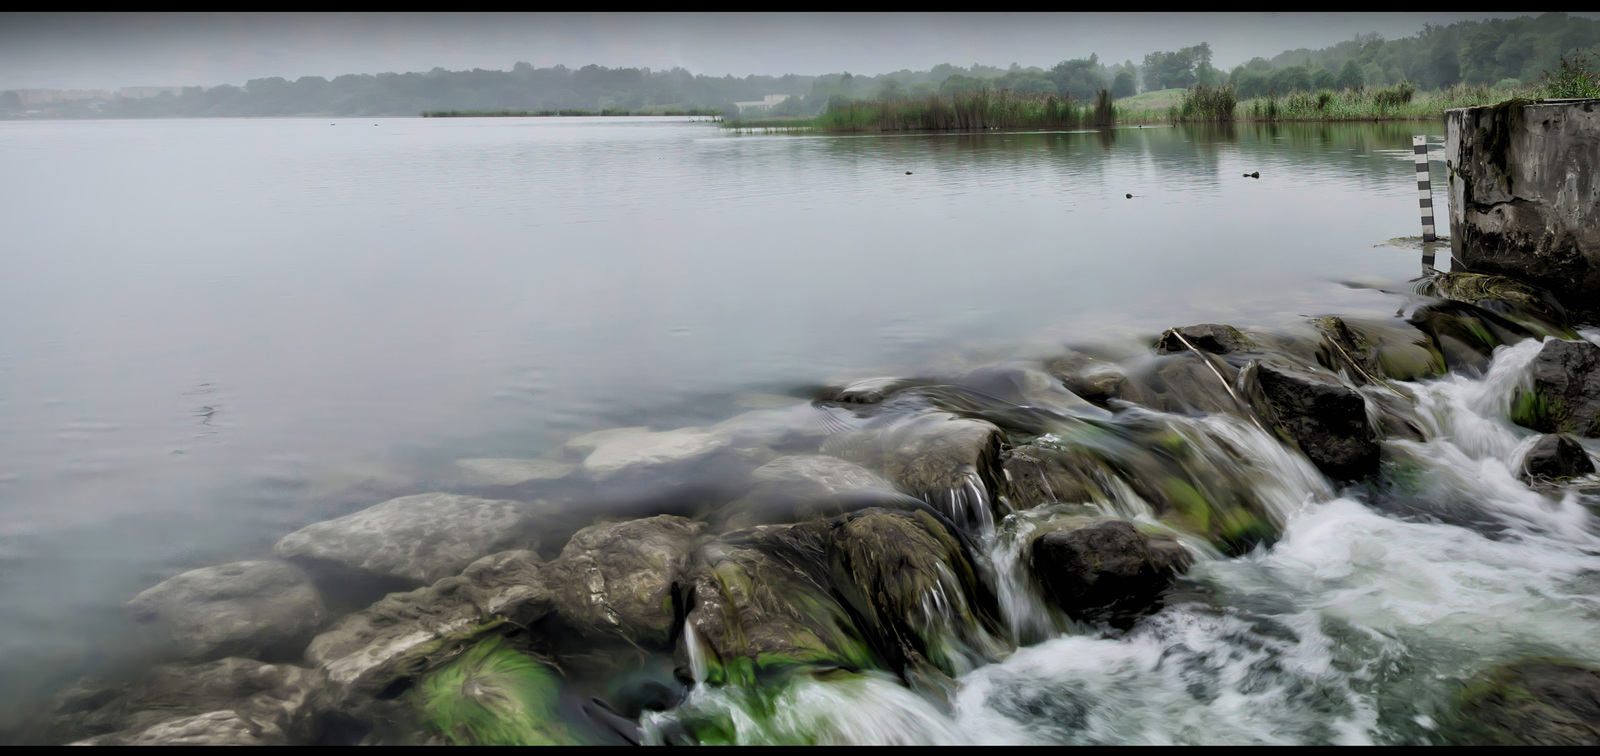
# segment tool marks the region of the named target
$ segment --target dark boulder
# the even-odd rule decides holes
[[[1344,371],[1352,381],[1369,382],[1387,378],[1410,381],[1442,374],[1446,368],[1444,359],[1430,335],[1402,321],[1379,322],[1326,316],[1312,319],[1312,324],[1322,337],[1315,354],[1318,363],[1334,372]]]
[[[830,437],[821,447],[821,451],[883,473],[903,491],[922,500],[963,526],[994,520],[995,515],[991,493],[998,470],[998,455],[1006,434],[989,421],[959,417],[949,412],[934,411],[895,421],[890,427],[869,429]]]
[[[1182,546],[1172,539],[1152,537],[1140,532],[1132,523],[1121,520],[1102,520],[1064,527],[1035,537],[1031,546],[1031,567],[1049,595],[1068,613],[1081,619],[1112,615],[1135,615],[1147,609],[1174,576],[1188,567],[1192,560]]]
[[[1170,329],[1162,334],[1155,347],[1158,354],[1171,354],[1189,351],[1188,345],[1192,345],[1195,349],[1215,354],[1231,354],[1254,351],[1255,344],[1237,329],[1231,326],[1218,324],[1201,324]]]
[[[1587,437],[1600,437],[1600,347],[1587,341],[1550,340],[1546,343],[1529,367],[1530,390],[1519,392],[1513,401],[1512,419],[1518,423],[1543,433],[1569,433]]]
[[[1220,361],[1201,354],[1181,354],[1165,359],[1156,370],[1156,380],[1165,393],[1164,409],[1171,411],[1210,414],[1225,413],[1239,415],[1245,411],[1229,389],[1237,373],[1234,368]]]
[[[1368,422],[1365,403],[1361,395],[1329,374],[1308,369],[1267,363],[1256,363],[1245,380],[1255,385],[1259,408],[1279,433],[1295,443],[1310,460],[1327,475],[1339,479],[1354,479],[1375,472],[1379,460],[1379,447],[1375,431]]]
[[[1523,480],[1572,478],[1593,473],[1596,468],[1581,444],[1569,436],[1552,434],[1543,436],[1537,441],[1524,458],[1520,475]]]
[[[1476,745],[1600,746],[1600,671],[1557,660],[1535,659],[1496,668],[1474,678],[1460,695],[1453,737],[1457,742]]]

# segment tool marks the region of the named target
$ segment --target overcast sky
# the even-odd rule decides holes
[[[859,73],[874,74],[904,69],[924,70],[937,63],[1042,66],[1095,52],[1107,61],[1141,60],[1147,52],[1210,42],[1216,66],[1225,70],[1258,55],[1270,57],[1286,49],[1324,47],[1373,30],[1390,39],[1416,34],[1426,22],[1445,24],[1465,19],[1525,14],[1423,13],[1382,14],[1117,14],[987,15],[913,14],[62,14],[0,14],[0,88],[110,88],[146,85],[241,85],[250,78],[430,70],[434,67],[508,69],[518,60],[538,65],[679,67],[710,75]]]

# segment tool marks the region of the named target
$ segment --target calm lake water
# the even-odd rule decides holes
[[[1394,314],[1394,291],[1419,274],[1419,252],[1381,243],[1419,233],[1410,137],[1440,126],[1397,124],[1121,128],[1111,132],[835,136],[731,135],[682,119],[510,119],[228,120],[0,123],[0,607],[0,675],[5,695],[30,696],[116,657],[122,606],[133,594],[187,568],[264,555],[285,532],[381,500],[381,491],[421,487],[458,457],[534,457],[580,432],[624,424],[667,428],[716,422],[776,395],[856,376],[913,373],[955,360],[1047,354],[1067,344],[1141,345],[1165,327],[1206,321],[1268,326],[1332,312]]]

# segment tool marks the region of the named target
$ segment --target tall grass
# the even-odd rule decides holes
[[[1238,102],[1236,92],[1232,86],[1210,87],[1201,85],[1185,90],[1178,105],[1173,106],[1169,112],[1170,121],[1179,122],[1223,122],[1235,120],[1235,112]]]
[[[1102,90],[1094,103],[1079,104],[1071,98],[1052,95],[1026,95],[1007,90],[972,90],[949,95],[937,94],[915,99],[853,101],[833,106],[814,119],[772,119],[725,121],[724,127],[747,133],[810,130],[833,132],[970,131],[989,129],[1111,127],[1117,122],[1117,111],[1108,92]]]
[[[1560,56],[1557,70],[1545,72],[1539,94],[1547,98],[1600,98],[1600,63],[1586,53],[1577,51],[1570,60],[1565,56]]]

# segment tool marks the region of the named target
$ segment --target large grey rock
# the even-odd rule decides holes
[[[1520,392],[1514,401],[1513,418],[1516,422],[1544,433],[1571,433],[1587,437],[1600,437],[1600,346],[1581,340],[1572,341],[1552,340],[1545,343],[1529,367],[1530,389],[1526,392]]]
[[[1563,435],[1550,434],[1540,437],[1524,458],[1520,477],[1525,480],[1573,478],[1595,472],[1595,466],[1584,448],[1573,438]]]
[[[624,473],[642,473],[703,458],[728,444],[728,438],[722,434],[699,428],[682,428],[668,431],[656,432],[640,429],[624,429],[599,437],[582,464],[583,471],[599,482]]]
[[[547,565],[545,583],[550,587],[554,616],[589,643],[606,638],[618,638],[630,644],[666,646],[675,627],[674,587],[688,582],[689,560],[705,524],[680,517],[663,515],[620,523],[596,525],[576,532],[556,560]]]
[[[712,524],[722,531],[745,528],[757,525],[793,522],[819,517],[831,517],[847,512],[874,506],[907,509],[924,505],[922,501],[899,491],[893,483],[880,474],[840,458],[821,454],[798,454],[779,457],[753,471],[750,477],[755,486],[749,493],[718,510],[711,518]]]
[[[1205,414],[1243,414],[1243,407],[1228,390],[1238,373],[1233,367],[1213,357],[1190,353],[1167,357],[1156,369],[1156,377],[1165,394],[1165,408],[1169,410]]]
[[[1600,101],[1535,104],[1524,101],[1446,111],[1445,159],[1450,171],[1449,202],[1452,255],[1471,271],[1509,276],[1552,291],[1567,307],[1593,319],[1600,299]]]
[[[1367,419],[1365,403],[1360,393],[1340,383],[1333,375],[1308,369],[1268,363],[1256,363],[1253,367],[1253,378],[1259,388],[1260,409],[1278,431],[1296,444],[1312,463],[1328,475],[1340,479],[1359,478],[1376,470],[1379,459],[1379,447],[1376,434]]]
[[[226,656],[297,655],[310,636],[327,619],[323,601],[308,576],[301,569],[277,560],[239,562],[193,570],[169,579],[137,595],[127,606],[134,621],[156,633],[158,642],[185,659],[196,660]]]
[[[527,531],[534,507],[517,501],[491,500],[444,493],[431,493],[397,498],[344,517],[311,525],[284,537],[273,549],[279,556],[331,561],[375,575],[428,583],[453,575],[483,556],[505,550],[537,547],[538,535]]]
[[[1077,353],[1072,353],[1052,361],[1047,368],[1048,372],[1063,383],[1065,388],[1085,400],[1099,406],[1108,407],[1113,400],[1127,402],[1153,409],[1162,409],[1160,397],[1141,380],[1129,376],[1115,364]]]
[[[1449,733],[1457,742],[1476,745],[1600,746],[1600,671],[1561,660],[1533,659],[1492,669],[1474,678],[1460,696],[1454,718],[1455,732]]]
[[[121,689],[80,688],[70,692],[62,703],[65,709],[73,709],[58,726],[77,733],[95,735],[81,744],[100,745],[271,745],[308,744],[321,714],[327,710],[325,683],[319,672],[294,666],[267,664],[243,658],[225,658],[201,665],[160,665]]]
[[[550,591],[542,574],[542,563],[535,552],[520,550],[489,555],[469,565],[460,576],[445,578],[428,587],[390,595],[365,610],[342,619],[308,644],[306,660],[326,674],[334,703],[343,708],[359,698],[380,692],[396,679],[413,675],[458,654],[467,643],[506,624],[527,627],[545,617],[551,609]]]
[[[1088,522],[1070,521],[1035,537],[1031,544],[1030,565],[1049,595],[1068,613],[1080,618],[1093,618],[1110,613],[1135,615],[1148,610],[1161,591],[1192,562],[1192,558],[1175,540],[1143,534],[1129,522],[1121,520],[1101,520]]]

